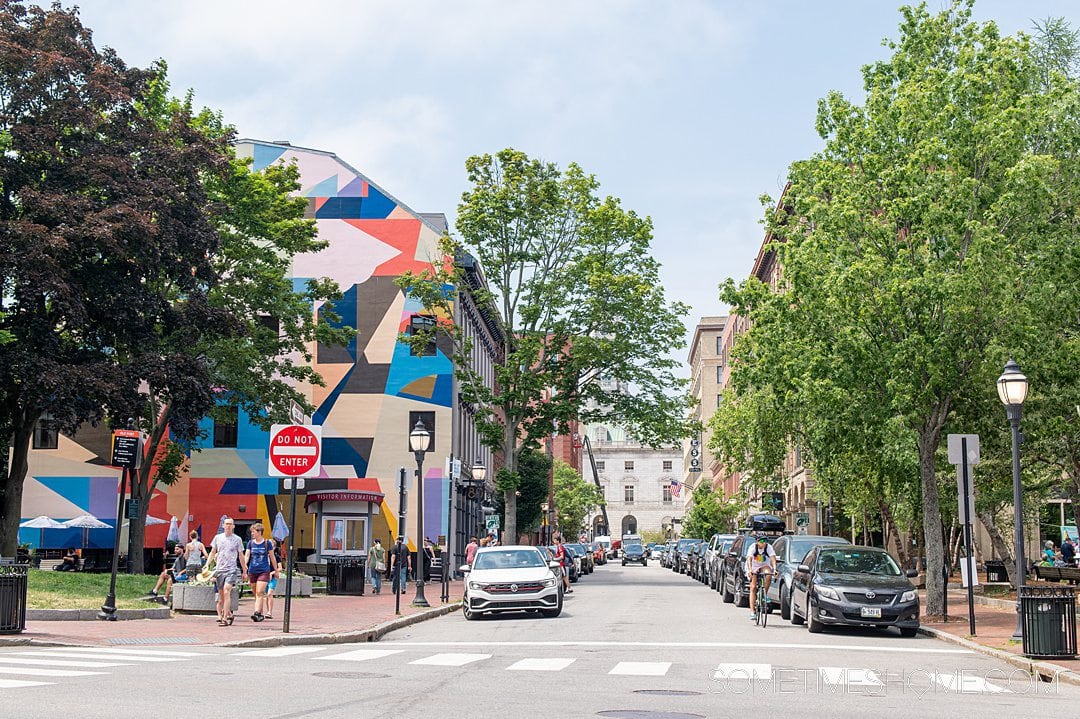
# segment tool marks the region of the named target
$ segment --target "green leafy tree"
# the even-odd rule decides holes
[[[519,458],[517,486],[517,526],[519,534],[529,531],[536,527],[541,520],[543,503],[547,501],[549,476],[552,466],[552,459],[546,454],[533,450],[525,450]],[[504,497],[500,494],[495,497],[495,506],[500,516],[505,517],[505,508]]]
[[[591,483],[584,480],[581,474],[568,464],[560,460],[554,460],[554,492],[558,526],[564,537],[571,541],[575,541],[581,532],[586,517],[605,501],[601,490]]]
[[[650,253],[652,221],[622,207],[615,197],[598,198],[598,181],[573,163],[565,171],[509,148],[496,154],[471,157],[466,164],[470,185],[458,209],[459,242],[446,238],[444,249],[447,258],[460,258],[466,251],[479,259],[491,288],[476,290],[477,300],[490,306],[502,339],[492,387],[470,367],[471,343],[447,322],[437,327],[453,336],[453,360],[463,398],[475,408],[483,443],[504,457],[506,468],[497,481],[507,508],[507,533],[516,537],[516,496],[520,453],[538,446],[557,428],[565,431],[569,420],[618,421],[645,444],[656,445],[686,437],[687,399],[669,351],[683,345],[685,305],[667,302],[659,278],[659,265]],[[448,287],[459,287],[463,278],[455,263],[449,262],[422,273],[402,275],[398,283],[427,307],[450,318]],[[617,392],[615,381],[632,388],[632,392]],[[430,338],[420,333],[409,341],[426,343]]]
[[[734,531],[738,518],[747,512],[746,503],[738,498],[726,500],[711,488],[708,482],[703,481],[693,490],[691,507],[684,517],[681,534],[685,537],[708,539],[715,533]]]
[[[1057,104],[1074,89],[1052,76],[1053,92],[1044,91],[1027,39],[1002,37],[994,24],[972,22],[969,3],[956,3],[934,16],[924,6],[903,8],[899,40],[889,44],[893,57],[863,68],[865,103],[858,106],[835,92],[820,102],[817,125],[826,148],[808,160],[794,163],[781,210],[766,217],[783,270],[782,286],[774,293],[754,282],[726,286],[722,295],[753,324],[736,357],[741,391],[768,391],[770,403],[785,405],[778,433],[803,441],[817,478],[857,484],[868,492],[878,485],[884,496],[904,491],[905,468],[917,467],[919,512],[928,567],[926,612],[942,613],[944,555],[940,474],[942,433],[969,407],[992,400],[993,383],[1007,355],[1024,349],[1036,326],[1029,311],[1029,286],[1023,283],[1025,259],[1037,257],[1040,244],[1073,232],[1076,202],[1074,161],[1039,151]]]

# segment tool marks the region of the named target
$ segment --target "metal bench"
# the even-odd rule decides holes
[[[1034,570],[1035,574],[1038,579],[1046,581],[1067,582],[1075,585],[1080,583],[1080,568],[1062,567],[1050,567],[1035,565]]]
[[[306,574],[313,577],[320,577],[325,579],[327,575],[327,566],[325,563],[311,562],[296,562],[296,568]]]

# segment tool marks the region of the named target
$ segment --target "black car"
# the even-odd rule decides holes
[[[595,565],[595,560],[591,551],[585,544],[579,543],[571,543],[564,545],[573,549],[576,555],[581,557],[582,574],[590,574],[594,571]]]
[[[791,535],[782,537],[773,544],[777,557],[777,573],[768,590],[768,597],[771,604],[779,606],[781,617],[788,621],[791,617],[791,594],[793,583],[793,576],[798,566],[811,550],[816,547],[841,545],[850,546],[850,542],[844,538],[815,535]]]
[[[918,575],[914,570],[904,572],[888,552],[880,548],[861,546],[825,546],[812,549],[795,571],[793,582],[791,622],[797,625],[806,623],[811,633],[821,632],[826,625],[897,627],[903,637],[913,637],[918,630],[920,606],[918,594],[908,577]]]
[[[626,566],[630,562],[640,563],[643,566],[647,566],[647,556],[644,548],[642,544],[635,542],[633,543],[626,543],[623,545],[622,560],[622,566]]]
[[[737,537],[724,557],[720,582],[723,601],[727,603],[736,602],[738,607],[749,607],[750,583],[746,571],[746,561],[757,540],[758,536],[766,536],[751,532],[746,532]],[[779,536],[767,536],[768,544],[774,543]]]
[[[678,573],[686,573],[686,564],[687,554],[691,548],[703,540],[695,538],[684,538],[677,541],[673,548],[673,555],[670,561],[672,570]]]
[[[706,542],[702,541],[695,545],[689,554],[689,575],[700,582],[704,582],[704,559],[707,546]]]

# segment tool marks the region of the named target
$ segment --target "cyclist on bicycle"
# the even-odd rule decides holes
[[[750,577],[750,607],[752,620],[757,620],[757,609],[756,604],[759,575],[763,575],[764,586],[767,593],[771,580],[771,576],[776,572],[776,554],[766,536],[759,536],[755,545],[747,557],[747,573]]]

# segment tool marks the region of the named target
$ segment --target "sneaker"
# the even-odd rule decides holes
[[[757,614],[756,612],[752,612],[751,615],[751,621],[756,621],[757,619]]]

